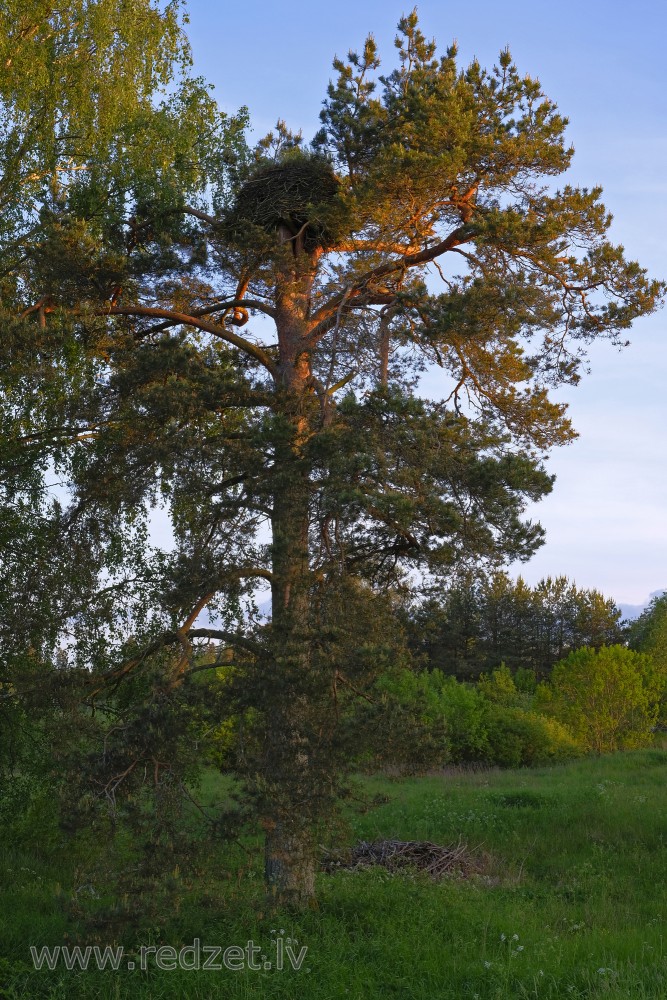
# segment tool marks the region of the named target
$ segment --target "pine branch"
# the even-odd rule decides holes
[[[277,378],[277,367],[269,356],[262,348],[219,325],[201,317],[163,308],[136,305],[134,306],[110,306],[96,313],[100,316],[112,316],[117,315],[161,318],[172,322],[176,325],[190,326],[209,333],[234,346],[244,353],[260,363],[273,377]]]

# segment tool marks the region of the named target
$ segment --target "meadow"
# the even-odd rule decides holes
[[[465,844],[477,873],[434,882],[419,871],[390,872],[381,867],[319,875],[318,908],[301,914],[270,912],[263,894],[260,853],[254,842],[213,848],[197,874],[181,877],[177,869],[164,878],[172,893],[157,910],[114,924],[113,913],[89,880],[119,859],[96,857],[94,836],[66,852],[34,835],[0,850],[0,996],[8,1000],[23,998],[218,998],[304,1000],[399,998],[403,1000],[500,1000],[504,998],[664,998],[667,994],[667,959],[664,946],[667,863],[667,751],[654,749],[582,760],[549,768],[446,773],[396,779],[381,776],[361,777],[336,838],[340,844],[389,838]],[[139,945],[191,946],[195,938],[210,946],[257,944],[258,970],[157,969],[151,960],[139,969]],[[47,968],[34,970],[28,947],[124,944],[123,960],[118,970]],[[300,967],[274,968],[278,949],[289,946]],[[211,773],[203,793],[211,800],[220,794],[220,779]]]

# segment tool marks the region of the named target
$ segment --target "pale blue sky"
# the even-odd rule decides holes
[[[658,277],[667,277],[667,62],[664,51],[667,32],[667,5],[661,0],[638,0],[633,4],[594,0],[562,0],[558,5],[537,0],[482,0],[466,5],[426,0],[418,5],[423,30],[443,47],[456,37],[465,63],[474,55],[487,66],[507,44],[521,70],[539,78],[548,94],[570,120],[569,136],[577,152],[569,179],[583,185],[603,184],[607,206],[614,214],[613,238]],[[667,470],[665,439],[667,409],[667,310],[637,324],[631,335],[632,346],[621,353],[604,343],[592,351],[592,373],[564,395],[580,439],[552,454],[548,468],[558,476],[553,494],[530,513],[547,528],[547,542],[530,563],[518,568],[531,584],[546,575],[567,574],[581,586],[596,587],[620,602],[641,604],[651,592],[667,586]],[[197,72],[215,85],[217,99],[227,111],[247,104],[258,139],[281,118],[308,138],[314,133],[334,57],[360,47],[367,32],[373,32],[389,67],[392,62],[396,20],[412,5],[374,0],[353,0],[324,4],[295,0],[285,2],[189,0],[190,35]]]

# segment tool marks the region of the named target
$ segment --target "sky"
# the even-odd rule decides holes
[[[417,6],[423,32],[443,49],[456,38],[462,65],[474,57],[488,67],[508,45],[519,70],[539,79],[548,95],[570,121],[568,136],[577,153],[566,180],[584,186],[603,185],[605,203],[615,217],[610,236],[654,276],[667,279],[667,61],[664,56],[667,8],[663,1],[561,0],[557,6],[542,0],[479,0],[470,4],[425,0]],[[511,568],[533,585],[546,575],[567,575],[581,587],[596,588],[623,605],[643,605],[651,594],[667,587],[667,308],[638,322],[630,333],[631,346],[620,352],[605,341],[591,350],[590,371],[576,388],[561,391],[580,438],[550,455],[546,468],[557,477],[552,495],[527,511],[546,528],[547,542],[528,563]],[[230,113],[247,105],[253,125],[253,138],[259,139],[281,118],[309,139],[315,132],[334,57],[360,48],[368,32],[376,37],[385,68],[393,68],[395,24],[412,6],[391,0],[345,0],[321,5],[305,0],[243,0],[189,0],[189,34],[196,72],[213,84],[219,104]],[[439,385],[435,374],[428,379],[428,394],[436,398]]]

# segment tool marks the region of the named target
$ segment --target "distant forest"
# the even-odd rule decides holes
[[[457,582],[445,590],[434,594],[407,613],[408,642],[413,654],[421,658],[424,665],[461,679],[474,679],[504,663],[511,669],[531,669],[539,677],[546,677],[555,663],[583,645],[594,649],[623,642],[626,634],[621,612],[615,602],[597,590],[579,588],[565,576],[544,579],[531,589],[521,577],[514,581],[506,573],[497,573],[488,578],[473,578]]]

